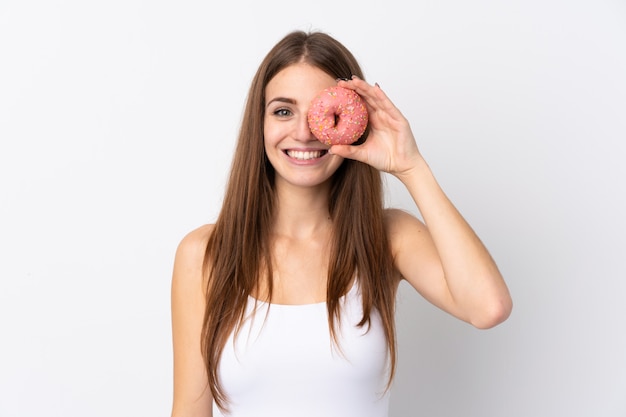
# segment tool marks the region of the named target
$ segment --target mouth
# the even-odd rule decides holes
[[[320,158],[329,152],[326,150],[310,150],[306,151],[294,150],[286,150],[285,152],[289,157],[300,161],[304,161],[316,159]]]

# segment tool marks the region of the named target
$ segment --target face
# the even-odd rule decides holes
[[[311,187],[326,184],[328,180],[341,164],[343,159],[335,155],[330,155],[327,151],[329,147],[316,139],[308,128],[307,114],[311,101],[323,89],[336,85],[336,81],[322,70],[304,63],[298,63],[285,68],[277,74],[266,86],[266,96],[264,126],[264,141],[265,151],[276,172],[276,185],[283,183],[304,187]]]

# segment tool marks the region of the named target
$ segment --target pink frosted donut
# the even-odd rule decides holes
[[[337,86],[333,86],[322,91],[311,103],[307,118],[309,127],[314,136],[320,141],[328,145],[343,144],[351,144],[358,140],[366,130],[368,122],[368,113],[363,99],[353,90]]]

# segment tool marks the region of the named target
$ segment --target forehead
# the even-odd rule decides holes
[[[320,91],[336,84],[335,79],[320,69],[305,63],[298,63],[286,67],[275,75],[266,86],[266,103],[276,96],[280,96],[292,98],[296,100],[301,99],[309,100]]]

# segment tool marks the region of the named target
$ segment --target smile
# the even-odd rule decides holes
[[[299,160],[309,160],[316,159],[321,157],[327,153],[327,151],[323,150],[308,151],[288,150],[287,149],[286,154],[291,158]]]

